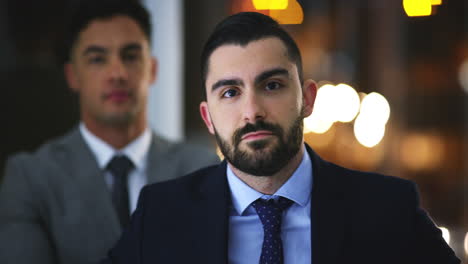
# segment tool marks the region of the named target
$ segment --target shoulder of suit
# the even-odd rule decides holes
[[[152,142],[154,146],[154,147],[158,148],[159,151],[164,152],[176,153],[177,152],[192,152],[190,153],[201,151],[207,152],[210,150],[206,147],[197,145],[192,142],[177,142],[171,141],[153,132],[152,135]]]
[[[7,163],[33,163],[39,166],[48,164],[53,163],[59,163],[68,159],[69,155],[73,152],[75,147],[77,147],[77,144],[84,144],[84,141],[80,137],[76,128],[66,134],[59,137],[54,138],[47,141],[40,146],[34,151],[30,152],[19,152],[12,155],[8,158]]]
[[[327,161],[321,161],[320,165],[322,168],[326,167],[327,177],[334,178],[330,180],[333,181],[338,185],[342,186],[345,190],[347,192],[357,193],[363,196],[369,195],[372,196],[385,196],[392,195],[399,192],[415,192],[416,185],[413,181],[394,176],[386,175],[380,173],[372,172],[360,171],[347,168],[341,166]]]
[[[192,142],[173,142],[166,139],[160,136],[153,132],[152,145],[155,152],[158,152],[163,155],[169,160],[190,161],[189,164],[195,164],[199,163],[203,165],[211,165],[218,164],[220,160],[216,154],[214,149],[211,149],[206,146],[197,145]]]
[[[326,185],[333,186],[337,186],[337,188],[352,189],[361,189],[365,188],[377,190],[384,188],[384,189],[401,188],[414,188],[414,183],[409,180],[393,176],[385,175],[380,173],[360,171],[346,168],[334,163],[322,159],[313,149],[306,145],[310,157],[312,162],[313,170],[314,174],[317,173],[321,175],[313,175],[319,178],[319,183],[324,181]]]

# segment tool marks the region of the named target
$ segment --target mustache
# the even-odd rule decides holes
[[[234,145],[238,145],[245,134],[262,130],[266,131],[270,131],[272,134],[277,136],[281,138],[283,132],[282,128],[278,125],[277,125],[260,120],[253,124],[252,123],[248,123],[243,127],[236,130],[233,135],[233,141]]]

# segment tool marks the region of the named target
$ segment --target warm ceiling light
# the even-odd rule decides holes
[[[254,7],[258,10],[283,10],[288,8],[288,0],[253,0]]]
[[[431,0],[403,0],[403,6],[406,13],[409,17],[424,16],[430,16],[432,12],[432,4]]]
[[[385,124],[377,124],[366,118],[358,115],[354,123],[354,133],[356,138],[360,144],[368,148],[374,147],[381,142],[385,134]]]
[[[302,23],[304,18],[304,14],[301,5],[296,1],[298,0],[289,0],[289,3],[287,9],[281,10],[270,10],[270,16],[281,24],[300,24]]]

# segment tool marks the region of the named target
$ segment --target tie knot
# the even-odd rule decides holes
[[[126,179],[128,173],[134,166],[133,162],[126,156],[124,155],[117,155],[112,158],[112,160],[108,163],[107,168],[113,175],[115,177],[121,180]]]
[[[289,199],[284,197],[279,197],[277,200],[273,199],[268,199],[268,200],[260,198],[253,202],[252,204],[254,208],[258,211],[261,210],[265,210],[269,209],[279,211],[281,212],[291,206],[293,202]]]
[[[270,229],[277,229],[281,227],[282,212],[292,205],[292,201],[284,197],[280,197],[276,202],[274,199],[265,200],[260,198],[253,202],[252,205],[256,210],[264,227]]]

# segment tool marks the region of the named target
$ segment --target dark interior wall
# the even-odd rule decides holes
[[[184,15],[185,37],[184,45],[185,49],[185,74],[184,79],[185,99],[185,134],[189,140],[205,140],[208,136],[207,130],[203,123],[199,113],[199,103],[203,100],[204,96],[203,90],[204,88],[201,80],[200,61],[200,56],[203,45],[215,25],[221,20],[229,14],[227,6],[227,1],[198,0],[196,1],[186,0],[184,3]]]
[[[8,155],[20,151],[29,151],[36,148],[45,141],[62,134],[73,126],[78,121],[78,110],[75,96],[68,89],[63,75],[62,68],[58,51],[62,48],[65,20],[68,5],[70,1],[57,0],[39,1],[23,1],[5,0],[0,2],[0,58],[0,83],[2,87],[2,94],[0,101],[0,113],[2,126],[0,137],[0,168],[3,172],[4,163]]]

